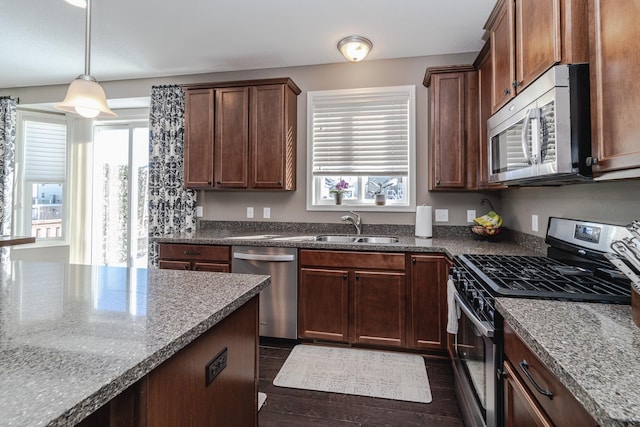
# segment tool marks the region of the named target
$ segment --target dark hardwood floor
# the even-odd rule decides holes
[[[449,360],[425,358],[433,400],[430,404],[425,404],[331,393],[275,387],[272,382],[296,342],[263,340],[260,345],[259,362],[259,391],[267,393],[267,399],[259,414],[259,427],[280,426],[434,426],[440,427],[463,426],[454,391],[453,374]]]

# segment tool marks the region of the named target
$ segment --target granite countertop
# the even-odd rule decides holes
[[[506,298],[498,298],[496,306],[498,310],[521,338],[560,380],[601,426],[640,426],[640,328],[633,323],[630,306],[605,304]]]
[[[73,425],[120,393],[213,326],[269,285],[269,276],[147,269],[135,269],[44,263],[13,262],[2,265],[0,286],[0,425],[8,426]]]
[[[223,245],[270,246],[271,247],[292,247],[310,249],[350,250],[428,253],[443,253],[451,257],[456,255],[468,253],[492,254],[533,255],[545,255],[540,249],[508,241],[500,242],[494,242],[476,239],[469,234],[465,235],[439,236],[431,238],[419,238],[412,235],[393,233],[389,234],[399,238],[398,243],[345,243],[321,242],[313,240],[318,234],[341,234],[339,233],[243,232],[231,230],[201,230],[194,232],[154,237],[153,240],[162,243],[177,243]],[[366,232],[363,236],[372,235]]]

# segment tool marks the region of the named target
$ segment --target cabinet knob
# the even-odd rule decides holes
[[[504,95],[509,95],[511,93],[510,89],[506,88],[504,90]]]
[[[282,187],[283,185],[282,181],[278,181],[277,184],[278,186]]]
[[[515,88],[516,88],[522,83],[515,80],[512,82],[512,86]]]
[[[588,166],[596,165],[598,164],[598,160],[597,157],[587,157],[585,161],[587,167]]]
[[[208,185],[212,185],[212,181],[208,181],[207,183]]]
[[[343,273],[343,279],[347,279],[348,277],[349,276],[345,273],[344,275]]]
[[[356,274],[355,277],[356,280],[359,280],[360,279],[360,275],[358,274]]]
[[[436,185],[440,185],[440,180],[436,180]]]
[[[216,181],[216,185],[221,185],[221,181]]]
[[[412,258],[412,264],[416,264],[417,262],[416,258]]]

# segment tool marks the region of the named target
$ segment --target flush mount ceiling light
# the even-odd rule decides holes
[[[86,27],[85,50],[85,69],[84,74],[79,75],[69,86],[65,99],[60,103],[55,105],[55,108],[67,112],[76,113],[84,117],[91,118],[104,118],[117,116],[107,105],[105,92],[95,78],[90,75],[90,54],[91,26],[91,0],[86,0]]]
[[[347,60],[353,62],[358,62],[364,59],[372,48],[372,42],[365,37],[352,35],[344,38],[338,42],[337,47],[338,49]]]

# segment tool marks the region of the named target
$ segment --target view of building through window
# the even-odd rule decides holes
[[[47,237],[62,237],[62,205],[63,189],[62,184],[40,183],[42,184],[32,184],[32,215],[31,219],[32,231],[31,235],[38,238]]]

